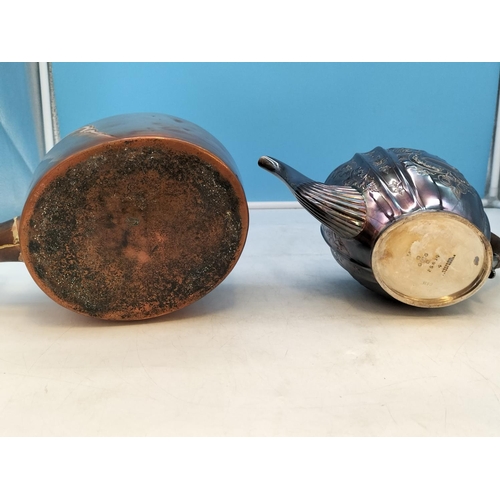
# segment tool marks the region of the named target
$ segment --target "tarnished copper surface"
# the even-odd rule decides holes
[[[36,182],[24,207],[20,227],[21,250],[28,270],[39,286],[52,298],[64,306],[80,313],[111,320],[136,320],[150,318],[169,313],[196,301],[217,286],[233,268],[243,248],[248,228],[248,209],[244,193],[229,155],[226,150],[227,163],[217,154],[224,148],[216,140],[210,151],[195,142],[209,143],[210,135],[203,131],[188,141],[157,130],[152,126],[141,135],[137,131],[123,137],[109,134],[104,141],[102,132],[88,128],[75,139],[78,145],[59,147],[39,169]],[[86,135],[98,135],[98,140],[86,140]],[[206,137],[198,142],[198,135],[205,133]],[[172,118],[159,115],[167,123]],[[69,150],[77,152],[65,157]]]
[[[180,140],[194,145],[209,152],[223,163],[238,177],[238,170],[233,159],[225,147],[213,136],[200,126],[178,117],[156,113],[134,113],[105,118],[81,128],[65,137],[48,152],[35,171],[32,186],[36,184],[48,171],[65,159],[84,150],[115,140],[127,138],[161,137]]]

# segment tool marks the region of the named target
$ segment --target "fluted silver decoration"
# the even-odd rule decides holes
[[[343,237],[350,238],[357,236],[362,231],[366,218],[366,204],[362,195],[356,189],[344,186],[334,186],[315,183],[315,181],[310,183],[302,184],[295,189],[294,193],[299,203],[324,225]]]
[[[269,171],[283,180],[295,196],[301,205],[328,228],[345,238],[351,238],[357,236],[363,229],[366,219],[366,204],[362,194],[357,189],[347,186],[327,185],[313,181],[288,165],[268,156],[264,156],[259,159],[259,166]]]

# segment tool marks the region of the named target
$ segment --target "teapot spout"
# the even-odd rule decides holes
[[[350,238],[357,236],[362,230],[366,221],[366,203],[361,192],[349,186],[336,186],[315,182],[286,164],[268,156],[262,156],[258,162],[259,166],[279,177],[289,188],[303,207],[324,225],[340,236]]]

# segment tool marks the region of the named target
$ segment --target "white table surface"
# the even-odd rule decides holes
[[[365,289],[335,262],[319,232],[319,224],[302,209],[282,210],[252,210],[248,243],[235,269],[221,285],[197,303],[165,317],[143,322],[119,323],[96,320],[68,311],[50,300],[37,288],[22,263],[0,264],[0,436],[427,436],[500,436],[500,275],[464,302],[443,309],[418,309],[385,299]],[[500,210],[487,210],[493,230],[500,231]]]

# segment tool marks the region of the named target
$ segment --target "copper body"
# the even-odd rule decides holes
[[[160,114],[132,114],[104,119],[87,126],[66,137],[49,152],[36,170],[34,181],[19,222],[19,243],[21,256],[34,280],[46,294],[62,305],[79,313],[110,320],[141,320],[167,314],[200,299],[218,285],[234,267],[243,249],[248,229],[248,207],[234,161],[223,145],[203,129],[182,119]]]

